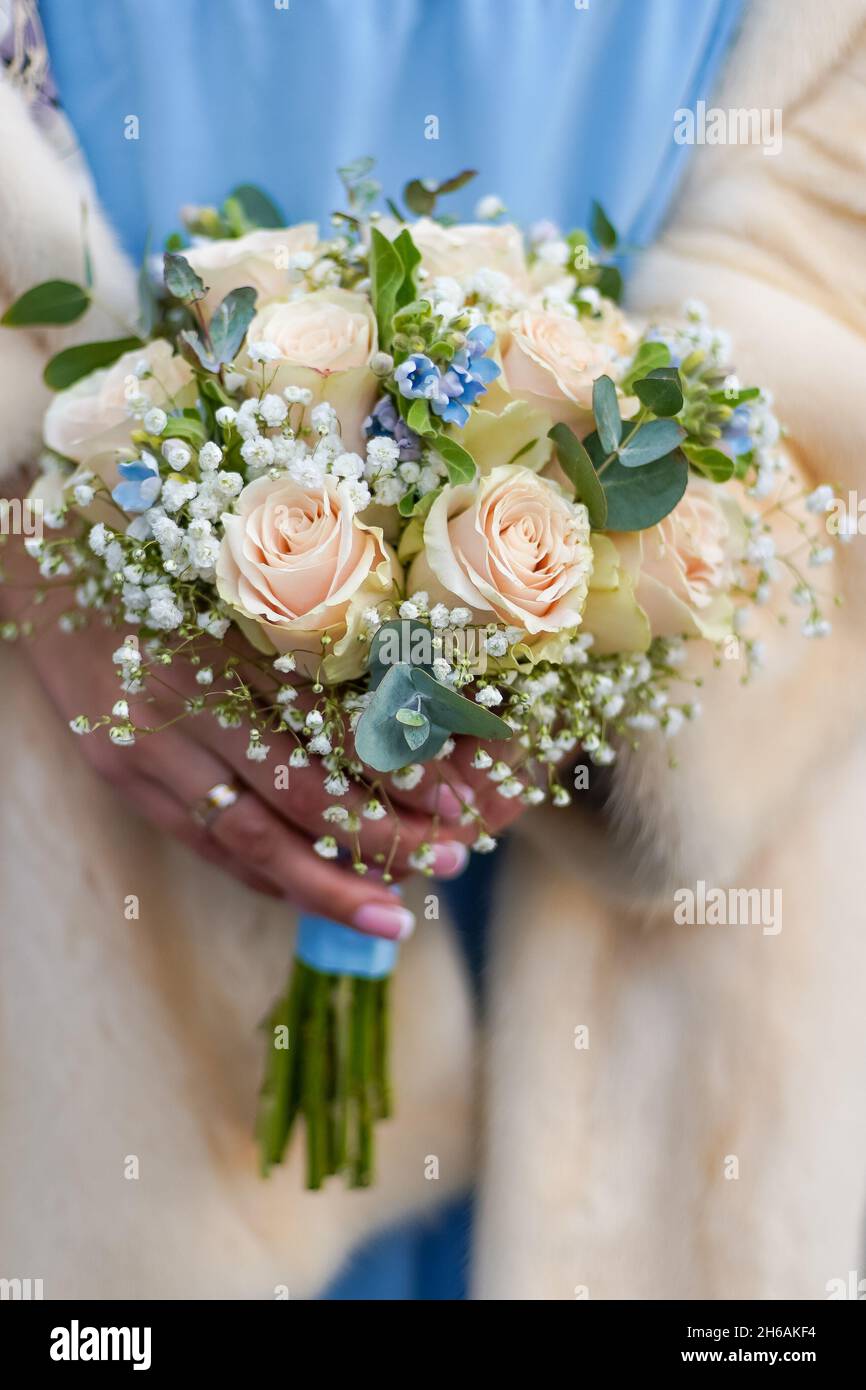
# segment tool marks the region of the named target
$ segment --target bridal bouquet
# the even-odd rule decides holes
[[[167,664],[190,661],[200,690],[187,715],[249,730],[248,758],[266,761],[275,733],[292,740],[289,768],[318,766],[329,801],[314,852],[390,878],[390,855],[365,863],[358,835],[363,817],[400,824],[389,792],[428,780],[446,783],[457,737],[503,798],[568,807],[579,755],[605,765],[641,737],[669,737],[698,713],[687,643],[708,644],[749,673],[762,656],[747,630],[748,609],[787,576],[809,637],[829,630],[808,568],[828,561],[827,534],[808,520],[832,504],[829,487],[807,495],[788,475],[768,394],[734,377],[728,341],[693,303],[678,324],[635,323],[618,308],[617,235],[597,205],[589,234],[539,223],[525,236],[490,198],[479,206],[486,221],[460,226],[437,211],[440,197],[468,179],[407,185],[404,211],[380,199],[367,160],[341,171],[349,200],[325,239],[313,224],[286,227],[266,197],[244,185],[220,208],[190,208],[157,268],[146,258],[140,320],[117,340],[69,347],[47,363],[46,382],[58,391],[46,413],[44,471],[35,489],[49,530],[27,543],[46,580],[70,582],[76,600],[62,622],[72,630],[93,610],[125,632],[113,656],[122,689],[112,712],[72,721],[78,734],[103,729],[122,746],[151,731],[132,719]],[[258,1130],[264,1171],[282,1159],[297,1115],[305,1117],[309,1187],[338,1172],[356,1186],[373,1180],[372,1124],[389,1112],[387,989],[398,947],[329,921],[302,919],[291,983],[273,1011]],[[94,299],[88,282],[51,281],[26,292],[5,314],[6,325],[73,322]],[[475,806],[464,805],[479,853],[495,844]],[[793,547],[777,555],[769,517],[789,519]],[[411,863],[430,873],[432,850],[423,845]],[[350,788],[362,790],[360,814],[344,804]]]

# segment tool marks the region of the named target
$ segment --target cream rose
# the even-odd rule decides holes
[[[239,494],[234,513],[223,515],[224,535],[216,568],[218,593],[237,612],[242,628],[258,647],[297,654],[299,669],[311,675],[321,666],[327,680],[345,680],[361,673],[366,655],[357,634],[363,609],[390,595],[401,572],[379,529],[362,523],[354,512],[347,491],[329,476],[321,488],[307,489],[289,479],[261,477],[250,484]],[[332,640],[323,648],[324,633]]]
[[[510,392],[546,409],[554,421],[566,423],[585,433],[591,425],[592,392],[594,380],[605,374],[610,374],[615,352],[611,345],[592,336],[581,320],[550,310],[523,310],[512,320],[502,359],[504,382]]]
[[[445,488],[431,507],[424,525],[424,549],[413,563],[407,590],[427,589],[433,599],[468,605],[478,621],[496,620],[522,628],[529,636],[554,633],[580,625],[593,564],[588,515],[584,505],[573,502],[559,485],[520,466],[498,466],[477,484]]]
[[[513,225],[462,224],[444,227],[430,218],[422,217],[409,227],[412,238],[422,257],[422,266],[431,277],[447,276],[462,281],[481,270],[488,269],[508,276],[516,285],[525,286],[528,275],[521,231]]]
[[[282,390],[288,386],[305,387],[312,391],[314,403],[328,401],[336,408],[347,449],[363,451],[363,421],[370,412],[381,387],[369,364],[378,347],[376,321],[367,297],[338,288],[326,288],[294,300],[275,301],[255,315],[247,334],[247,345],[266,341],[280,352],[280,359],[267,364],[268,379],[273,378],[272,390]],[[258,391],[258,378],[250,387]]]
[[[249,285],[257,290],[261,302],[286,294],[289,288],[289,258],[300,253],[313,253],[318,244],[318,227],[313,222],[272,230],[262,229],[237,238],[204,242],[185,251],[185,258],[210,289],[205,302],[211,313],[230,290]]]
[[[157,340],[121,356],[111,367],[94,371],[54,397],[46,413],[44,425],[44,439],[49,448],[80,463],[117,448],[130,447],[130,431],[138,426],[130,417],[126,397],[127,384],[154,405],[163,406],[193,380],[191,370],[183,359],[173,354],[171,346],[164,340]],[[139,379],[137,369],[141,362],[147,363],[150,374]]]
[[[743,552],[745,529],[742,514],[735,500],[706,479],[693,478],[680,504],[657,525],[641,534],[641,559],[637,598],[648,615],[655,636],[700,635],[711,640],[720,640],[731,631],[733,605],[729,594],[735,560]]]

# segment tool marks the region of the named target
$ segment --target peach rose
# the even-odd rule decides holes
[[[462,281],[481,270],[492,270],[508,276],[518,286],[527,284],[527,272],[522,233],[513,225],[462,224],[446,227],[429,218],[422,217],[409,227],[410,234],[422,257],[422,265],[431,277],[447,276]]]
[[[593,383],[600,376],[610,374],[615,351],[612,346],[591,334],[580,319],[549,310],[523,310],[512,321],[503,356],[503,378],[508,390],[547,410],[555,422],[564,422],[585,433],[592,422],[591,412]]]
[[[247,345],[266,342],[278,349],[280,358],[267,364],[268,379],[273,378],[272,390],[280,391],[289,385],[311,389],[314,403],[327,400],[334,406],[340,421],[342,435],[348,449],[363,452],[363,420],[369,414],[380,391],[380,382],[368,366],[378,347],[376,320],[366,296],[338,288],[326,288],[296,299],[274,301],[255,315],[247,334]],[[258,391],[258,378],[252,386]]]
[[[240,494],[233,513],[223,515],[224,534],[216,568],[218,593],[239,614],[239,625],[259,648],[297,654],[298,668],[312,675],[321,666],[326,680],[348,680],[362,671],[366,654],[357,634],[363,609],[390,595],[400,572],[392,552],[385,546],[380,529],[364,524],[356,517],[347,491],[329,476],[321,488],[307,489],[287,478],[262,477],[249,484]],[[322,637],[326,632],[332,641],[323,649]]]
[[[153,405],[164,407],[168,401],[192,381],[192,373],[187,363],[173,352],[169,343],[161,339],[122,355],[112,366],[92,372],[55,396],[47,410],[44,423],[44,439],[49,448],[80,463],[113,449],[130,447],[130,432],[139,425],[130,417],[126,395],[127,384],[138,394],[148,398]],[[151,374],[138,379],[136,370],[141,362],[147,362]]]
[[[735,559],[742,554],[746,529],[741,512],[735,500],[706,479],[693,478],[678,506],[656,526],[641,534],[641,563],[636,597],[648,615],[655,636],[700,635],[716,642],[730,632],[733,606],[729,593]]]
[[[468,605],[481,623],[496,620],[519,627],[531,635],[557,632],[580,625],[592,568],[589,519],[583,504],[573,502],[559,485],[520,466],[497,466],[476,485],[445,487],[430,509],[424,525],[424,549],[414,561],[407,590],[427,589],[433,599]]]
[[[288,258],[302,252],[314,252],[318,244],[318,227],[313,222],[280,229],[261,229],[240,237],[205,242],[184,251],[184,256],[209,289],[205,304],[211,313],[230,290],[249,285],[257,290],[260,302],[286,294],[289,288]]]

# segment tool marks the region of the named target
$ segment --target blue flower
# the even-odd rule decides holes
[[[401,462],[416,461],[421,458],[421,442],[419,437],[400,416],[393,398],[384,394],[375,405],[372,412],[364,421],[364,429],[367,436],[385,436],[394,439],[399,446]]]
[[[128,513],[139,513],[147,511],[158,499],[161,489],[161,481],[156,460],[151,455],[144,453],[141,458],[119,463],[118,472],[123,480],[112,490],[112,498],[122,510]]]
[[[464,426],[470,417],[468,409],[500,374],[501,368],[486,356],[495,341],[495,333],[486,325],[477,325],[467,336],[465,346],[456,353],[441,379],[441,389],[437,396],[431,396],[431,406],[434,412],[448,423]]]
[[[722,450],[735,458],[742,454],[750,451],[754,446],[754,441],[752,437],[752,422],[751,413],[748,403],[743,403],[735,408],[730,418],[725,425],[719,445]]]
[[[395,373],[395,380],[400,392],[404,397],[434,400],[441,394],[441,374],[431,359],[424,354],[414,354],[398,366]]]

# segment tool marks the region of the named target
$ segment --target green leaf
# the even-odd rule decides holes
[[[420,728],[424,726],[429,727],[429,722],[423,714],[418,709],[411,707],[403,707],[397,711],[395,716],[398,722],[411,727]]]
[[[403,732],[405,740],[410,750],[415,754],[430,738],[432,727],[426,717],[421,716],[419,726],[405,726]]]
[[[390,240],[377,228],[373,227],[371,231],[371,242],[369,259],[371,283],[371,298],[378,325],[380,346],[385,350],[391,342],[392,322],[405,273],[404,264],[401,254]]]
[[[457,191],[478,176],[478,171],[473,169],[464,169],[456,175],[450,177],[439,184],[437,190],[437,195],[446,194]]]
[[[405,417],[407,425],[417,434],[421,436],[435,436],[437,432],[436,428],[431,419],[428,401],[422,398],[413,399]]]
[[[420,216],[430,215],[435,208],[436,200],[436,192],[428,188],[418,179],[413,179],[405,185],[403,192],[403,199],[409,209],[416,214]]]
[[[415,273],[422,259],[421,253],[415,245],[408,228],[404,227],[392,244],[400,259],[403,269],[403,280],[396,294],[395,305],[397,310],[414,301],[416,287],[416,278]]]
[[[206,348],[197,331],[184,329],[178,333],[178,349],[181,355],[195,367],[201,367],[209,372],[216,373],[219,369],[219,363],[213,354]]]
[[[591,205],[590,228],[592,236],[597,245],[607,250],[611,250],[617,245],[618,237],[616,231],[604,211],[600,203],[594,200]]]
[[[205,430],[201,419],[196,415],[185,415],[169,415],[167,424],[163,433],[162,438],[176,438],[184,440],[198,447],[205,439]]]
[[[192,303],[202,299],[207,291],[204,283],[183,255],[173,251],[164,253],[164,277],[167,290],[175,298],[185,303]]]
[[[10,305],[0,320],[3,326],[14,327],[41,324],[68,324],[80,318],[90,305],[91,299],[86,289],[69,281],[51,280],[32,287]]]
[[[229,292],[217,308],[209,326],[213,354],[218,364],[231,363],[239,350],[254,315],[257,291],[251,287],[239,287]]]
[[[586,505],[592,528],[603,529],[607,519],[607,501],[603,486],[590,457],[584,446],[568,426],[559,423],[550,430],[549,435],[556,447],[560,464],[574,487],[577,498]]]
[[[633,391],[640,401],[658,417],[673,417],[683,409],[683,396],[678,372],[676,368],[665,367],[654,370],[645,377],[634,382]]]
[[[729,394],[723,389],[709,393],[709,400],[715,404],[729,405],[732,409],[743,403],[753,400],[759,397],[761,393],[759,387],[748,387]]]
[[[81,205],[81,226],[84,278],[86,289],[92,290],[94,282],[94,276],[93,265],[88,236],[88,227],[89,209],[86,201],[82,200]]]
[[[434,436],[433,443],[434,447],[446,464],[449,481],[452,485],[471,482],[477,473],[477,466],[472,455],[452,438],[441,433]]]
[[[362,156],[338,168],[337,173],[341,180],[347,187],[370,173],[375,166],[375,159],[371,156]]]
[[[378,629],[371,642],[368,664],[371,688],[375,688],[389,669],[394,665],[403,664],[414,666],[430,666],[434,655],[432,644],[433,633],[429,625],[413,619],[394,619],[384,624]]]
[[[734,473],[734,461],[720,450],[687,442],[682,445],[682,451],[694,467],[702,474],[714,482],[721,483],[727,481]]]
[[[616,303],[620,302],[623,290],[623,281],[621,271],[616,266],[602,266],[599,270],[596,287],[600,294],[606,298]]]
[[[652,340],[642,342],[635,355],[628,373],[621,383],[623,392],[627,395],[631,394],[634,383],[639,379],[650,375],[655,371],[670,365],[670,350],[665,343]]]
[[[151,233],[148,229],[141,263],[137,278],[137,287],[139,314],[137,325],[144,339],[150,338],[158,318],[159,303],[149,268],[151,241]]]
[[[381,772],[393,771],[414,760],[424,761],[435,756],[449,735],[449,730],[430,721],[426,739],[410,750],[406,736],[407,726],[398,721],[397,712],[416,700],[417,692],[413,680],[413,667],[400,663],[387,668],[359,721],[355,733],[355,747],[358,757],[371,768]]]
[[[597,378],[593,384],[592,406],[600,440],[605,454],[614,453],[618,448],[622,435],[622,424],[617,397],[616,388],[611,378],[605,375]]]
[[[412,667],[411,671],[414,689],[425,698],[425,708],[430,715],[431,721],[448,729],[449,733],[473,735],[481,738],[500,739],[509,739],[513,737],[513,731],[507,723],[489,710],[439,682],[428,672],[420,667]]]
[[[230,195],[240,205],[246,222],[253,228],[280,229],[286,225],[283,215],[275,203],[257,186],[250,184],[241,184],[232,190]]]
[[[670,453],[685,437],[685,430],[672,419],[659,419],[649,421],[631,432],[619,448],[618,457],[621,464],[627,468],[639,468]]]
[[[400,499],[398,505],[398,514],[404,517],[411,517],[414,513],[416,502],[416,491],[413,489],[403,495]]]
[[[608,504],[607,527],[611,531],[639,531],[656,524],[672,511],[684,494],[688,481],[688,465],[682,454],[677,450],[638,469],[625,468],[616,458],[607,466],[602,478]]]
[[[120,339],[95,342],[74,346],[63,350],[51,358],[44,369],[43,379],[52,390],[63,390],[91,372],[109,366],[125,353],[143,345],[143,341],[135,336]]]

